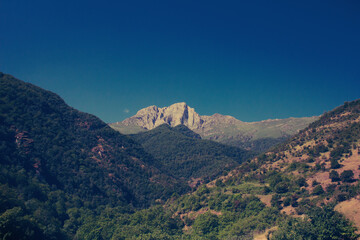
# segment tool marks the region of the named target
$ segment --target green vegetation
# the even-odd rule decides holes
[[[173,128],[164,124],[155,129],[131,136],[133,139],[141,144],[147,152],[154,156],[154,164],[161,170],[178,179],[184,179],[186,182],[192,178],[200,178],[206,181],[211,180],[220,175],[234,168],[254,155],[253,153],[248,151],[207,140],[201,140],[200,136],[187,128],[186,126],[180,125]]]
[[[167,206],[171,212],[184,216],[184,222],[187,226],[189,230],[184,233],[190,239],[231,239],[239,237],[250,237],[256,232],[262,231],[274,225],[280,214],[277,209],[267,207],[261,202],[259,198],[251,194],[243,194],[247,191],[244,189],[250,189],[250,183],[245,183],[246,186],[239,186],[235,184],[225,183],[226,187],[215,187],[209,188],[205,186],[200,187],[197,191],[190,195],[186,195],[168,203]],[[252,191],[256,192],[260,192],[260,188],[264,189],[264,185],[254,184]]]
[[[340,177],[337,171],[333,170],[329,173],[329,176],[332,182],[335,182],[340,181]]]
[[[113,130],[97,118],[91,115],[80,112],[66,105],[62,99],[53,93],[44,90],[16,79],[8,75],[1,74],[0,83],[0,198],[1,205],[0,210],[1,221],[0,232],[0,238],[20,235],[40,239],[42,234],[47,239],[65,239],[74,235],[76,230],[82,223],[83,215],[90,211],[97,215],[103,206],[125,206],[129,208],[149,206],[159,199],[165,200],[173,194],[185,192],[188,188],[182,183],[156,169],[153,157],[144,151],[142,147],[131,139]],[[75,221],[69,222],[71,209],[75,209],[81,216]]]
[[[346,170],[342,172],[340,176],[341,181],[346,182],[352,182],[354,181],[353,176],[354,178],[354,174],[352,170]]]
[[[174,218],[160,206],[156,206],[149,209],[135,212],[127,212],[122,209],[116,208],[107,208],[103,210],[99,216],[89,216],[85,223],[79,229],[76,234],[75,239],[89,240],[98,239],[175,239],[179,239],[182,234],[183,223],[178,218]]]
[[[304,219],[290,218],[280,224],[279,230],[275,232],[271,239],[278,240],[308,239],[310,240],[314,239],[315,240],[321,239],[322,240],[338,240],[342,239],[353,240],[358,239],[359,235],[355,234],[355,228],[342,216],[337,212],[333,210],[332,206],[325,206],[322,208],[318,207],[314,207],[307,212],[308,217]]]
[[[247,239],[272,228],[268,235],[272,239],[357,239],[356,229],[341,215],[332,209],[335,204],[360,195],[360,185],[354,171],[342,169],[345,159],[349,158],[358,145],[360,137],[360,126],[358,122],[340,122],[355,119],[360,115],[360,101],[356,101],[325,115],[318,121],[342,126],[330,131],[317,121],[290,141],[254,159],[245,161],[254,154],[247,151],[200,139],[198,135],[183,126],[172,128],[163,125],[156,129],[129,137],[120,134],[92,115],[80,112],[66,105],[62,99],[54,94],[18,80],[8,75],[0,74],[0,239],[115,239]],[[193,186],[192,193],[186,182],[197,178],[206,181],[215,180],[207,185]],[[333,184],[326,185],[318,178],[308,179],[319,173],[328,172]],[[291,211],[304,217],[297,218],[284,214],[281,210]],[[330,170],[332,160],[340,165],[337,170]],[[290,162],[282,161],[288,156],[298,160]],[[307,142],[306,147],[298,147]],[[228,174],[220,178],[215,177]]]
[[[321,185],[317,185],[313,190],[312,194],[315,195],[320,195],[324,193],[324,190]]]
[[[262,153],[270,149],[275,146],[284,142],[292,136],[290,135],[285,135],[287,136],[277,137],[266,137],[244,142],[245,141],[241,138],[245,138],[242,136],[238,136],[239,139],[230,138],[228,139],[221,140],[221,143],[245,149],[249,149],[257,153]]]

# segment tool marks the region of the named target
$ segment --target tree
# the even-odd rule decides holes
[[[217,179],[219,180],[216,180],[215,185],[218,187],[224,187],[225,185],[221,179]]]
[[[317,185],[313,190],[313,195],[320,195],[324,193],[324,191],[321,185]]]
[[[200,235],[204,235],[208,234],[212,232],[217,232],[219,223],[219,220],[217,216],[208,212],[204,214],[203,214],[196,218],[196,219],[193,225],[193,229],[196,230],[194,231]]]
[[[341,180],[344,182],[353,182],[354,178],[353,180],[354,174],[352,170],[346,170],[342,172],[340,176]]]
[[[319,182],[315,180],[313,180],[312,185],[313,187],[319,185]]]
[[[298,197],[297,195],[292,195],[291,200],[291,206],[294,207],[298,207],[298,201],[297,203]]]
[[[290,205],[291,201],[291,198],[290,197],[286,197],[283,201],[283,203],[285,207]]]
[[[329,177],[333,183],[334,182],[340,181],[340,177],[337,171],[333,170],[329,173]]]
[[[271,199],[271,206],[277,208],[277,209],[281,209],[282,208],[281,205],[282,201],[280,200],[281,198],[282,197],[278,194],[274,194]]]
[[[284,193],[288,192],[288,187],[287,183],[283,182],[278,183],[275,187],[275,192],[278,193]]]
[[[314,233],[314,230],[311,225],[310,221],[293,218],[290,218],[285,221],[281,223],[279,229],[272,235],[271,239],[279,239],[283,240],[298,239],[317,239],[316,237],[316,233]]]
[[[326,187],[326,192],[329,194],[333,194],[335,192],[337,185],[335,184],[331,184]]]
[[[0,216],[0,238],[3,239],[45,239],[41,231],[35,223],[31,221],[24,217],[23,210],[19,207],[15,207],[7,210],[2,214]]]
[[[341,214],[333,210],[333,207],[329,206],[325,206],[322,208],[318,207],[314,207],[310,209],[307,213],[310,219],[290,218],[280,224],[279,228],[273,235],[270,239],[280,239],[284,240],[297,239],[319,239],[336,240],[340,239],[353,240],[358,239],[359,235],[355,233],[356,228],[352,226],[350,222],[344,218]]]
[[[308,214],[312,221],[311,222],[317,236],[316,240],[317,239],[358,239],[359,235],[355,233],[356,228],[352,226],[352,224],[339,213],[333,210],[333,206],[327,205],[322,208],[318,207],[311,208]]]
[[[331,169],[337,169],[341,167],[341,165],[337,162],[339,161],[333,158],[331,160]]]
[[[306,179],[303,177],[302,177],[300,178],[295,182],[300,186],[298,187],[304,187],[302,186],[306,187],[309,185],[306,183]]]

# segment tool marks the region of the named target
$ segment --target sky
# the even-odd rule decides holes
[[[72,107],[95,115],[108,123],[120,121],[135,114],[139,109],[152,105],[163,107],[178,102],[185,102],[201,115],[226,114],[247,122],[269,119],[320,115],[348,101],[360,98],[360,4],[359,0],[295,1],[282,0],[224,1],[203,1],[133,0],[129,1],[113,0],[64,0],[60,1],[38,0],[0,0],[0,71],[59,94]]]

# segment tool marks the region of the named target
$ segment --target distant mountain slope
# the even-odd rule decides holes
[[[219,114],[215,114],[211,116],[201,116],[185,103],[177,103],[168,107],[160,108],[152,106],[139,110],[136,115],[120,122],[110,124],[111,127],[125,134],[136,133],[152,129],[162,124],[167,124],[174,127],[181,124],[186,126],[193,131],[199,134],[204,139],[208,139],[231,145],[253,150],[259,152],[263,151],[293,135],[310,124],[312,122],[319,118],[317,117],[293,118],[283,119],[267,120],[259,122],[253,122],[249,123],[238,120],[233,117]]]
[[[155,239],[269,239],[273,240],[286,239],[343,239],[354,240],[359,239],[360,220],[359,216],[360,208],[360,100],[355,100],[325,114],[317,121],[298,133],[293,138],[269,151],[243,163],[237,168],[227,174],[199,187],[194,192],[169,199],[163,208],[165,212],[161,212],[152,218],[162,223],[176,220],[178,224],[172,224],[177,231],[171,231],[165,227],[152,224],[147,215],[157,209],[151,209],[143,213],[142,221],[136,226],[125,223],[112,228],[108,227],[111,220],[106,215],[92,222],[92,228],[84,228],[79,230],[82,236],[90,235],[87,230],[93,233],[138,238],[150,236]],[[124,233],[122,229],[133,229]],[[142,134],[150,133],[155,130],[151,130]],[[140,228],[144,230],[133,231]]]
[[[153,165],[154,161],[152,157],[144,151],[141,146],[129,138],[113,130],[95,116],[80,112],[66,105],[60,97],[53,93],[16,79],[9,75],[0,74],[0,112],[3,124],[7,129],[7,138],[15,143],[18,151],[23,157],[23,162],[19,165],[33,174],[43,182],[62,190],[70,194],[74,194],[84,201],[100,203],[132,203],[136,205],[146,205],[158,198],[165,197],[167,189],[172,192],[176,181],[160,173]],[[3,158],[1,164],[5,166],[15,164]]]
[[[145,150],[151,154],[155,159],[157,167],[178,179],[182,179],[194,183],[195,180],[200,181],[212,179],[225,171],[229,171],[255,154],[248,151],[207,140],[201,140],[199,135],[193,132],[183,125],[178,125],[173,128],[168,125],[164,124],[149,131],[133,135],[131,135],[137,142],[141,143]]]

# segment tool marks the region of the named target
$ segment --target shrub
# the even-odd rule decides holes
[[[289,206],[291,202],[291,198],[290,197],[286,197],[283,201],[283,205],[285,206]]]
[[[329,194],[333,194],[334,193],[337,186],[336,184],[331,184],[326,187],[326,192]]]
[[[271,199],[271,206],[279,209],[283,208],[281,206],[281,200],[279,199],[281,199],[280,195],[276,194],[274,194]]]
[[[337,169],[341,167],[341,165],[337,162],[339,161],[333,158],[331,160],[331,169]]]
[[[219,220],[217,216],[208,212],[204,214],[203,214],[196,218],[195,223],[194,221],[193,227],[194,231],[200,235],[205,235],[212,232],[217,232],[219,223]]]
[[[306,183],[306,179],[302,177],[298,179],[297,178],[296,182],[299,187],[304,187],[302,186],[306,187],[309,185]]]
[[[317,185],[313,190],[313,195],[320,195],[324,193],[324,191],[321,185]]]
[[[288,192],[288,186],[285,182],[282,182],[278,183],[275,187],[275,192],[278,193],[284,193]]]
[[[329,177],[333,183],[334,182],[340,181],[340,177],[337,171],[333,170],[329,173]]]
[[[316,186],[319,185],[319,181],[318,183],[315,179],[314,181],[313,179],[312,186]]]
[[[344,182],[353,182],[354,178],[353,180],[354,174],[352,170],[346,170],[342,172],[340,176],[340,179]]]

